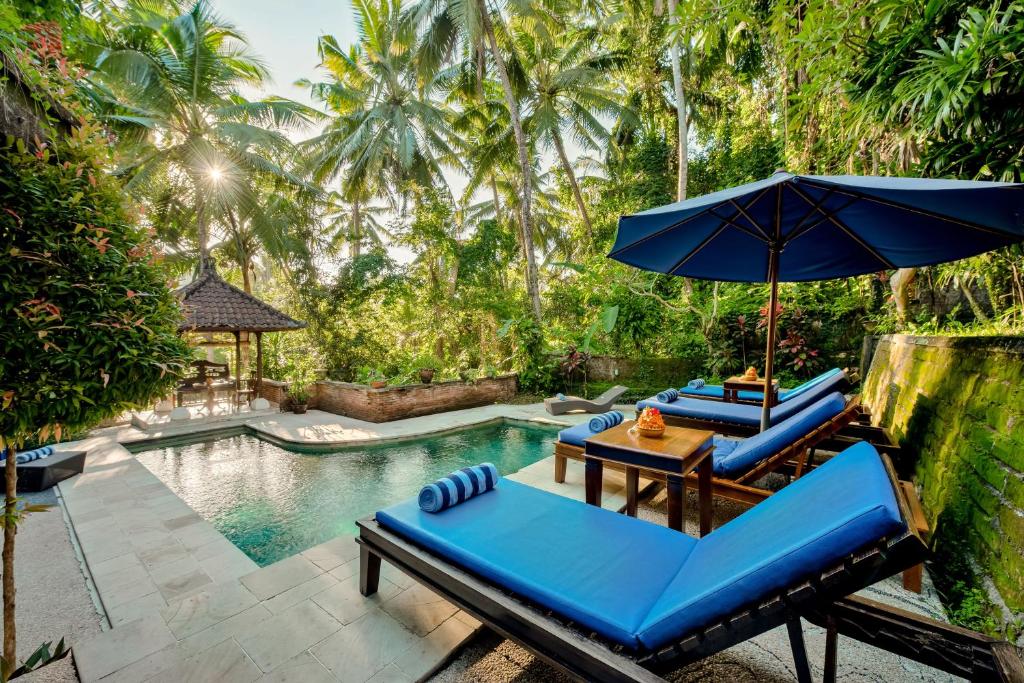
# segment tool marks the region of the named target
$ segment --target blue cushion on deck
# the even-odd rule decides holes
[[[558,440],[563,443],[581,447],[584,447],[584,439],[588,438],[599,432],[591,430],[588,421],[562,430],[558,433]]]
[[[743,441],[742,439],[732,438],[716,434],[713,438],[713,443],[715,450],[713,454],[713,458],[716,463],[720,459],[724,459],[739,447]]]
[[[886,470],[873,446],[862,441],[701,540],[506,479],[495,489],[438,514],[423,513],[413,499],[378,512],[376,518],[383,526],[478,575],[557,612],[627,647],[656,649],[789,586],[794,586],[862,548],[905,529]]]
[[[810,380],[787,391],[784,396],[780,393],[780,402],[790,400],[808,391],[815,390],[815,393],[820,393],[814,388],[823,383],[828,382],[829,386],[838,388],[836,379],[842,374],[841,380],[845,380],[845,374],[840,368],[834,368],[821,374]]]
[[[824,570],[861,547],[905,530],[890,480],[876,450],[862,441],[700,540],[645,619],[638,636],[642,643],[652,649],[727,615]]]
[[[698,398],[682,397],[670,403],[662,403],[652,398],[642,400],[637,403],[638,410],[648,406],[656,407],[665,414],[711,420],[755,427],[760,425],[761,406],[703,400]],[[846,382],[845,373],[841,372],[823,380],[807,390],[794,397],[771,408],[770,417],[771,425],[775,425],[805,409],[821,398],[831,393]]]
[[[690,536],[547,492],[504,478],[495,489],[438,514],[424,513],[413,499],[377,512],[376,519],[383,526],[493,582],[549,608],[617,642],[636,648],[638,627],[667,584],[672,580],[698,541]]]
[[[833,392],[805,409],[762,432],[743,440],[728,453],[722,453],[716,448],[714,455],[714,472],[716,476],[734,478],[742,475],[766,458],[772,456],[842,412],[846,404],[845,398],[837,392]]]
[[[838,368],[834,368],[817,376],[791,389],[779,389],[779,401],[783,402],[801,394],[812,388],[817,384],[843,372]],[[680,388],[679,393],[694,396],[722,399],[724,395],[724,388],[720,385],[706,385],[699,389],[688,385]],[[746,401],[763,401],[763,392],[742,390],[738,392],[739,399]]]

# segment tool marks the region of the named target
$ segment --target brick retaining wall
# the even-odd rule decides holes
[[[314,384],[312,390],[311,407],[321,410],[373,422],[381,422],[505,402],[512,399],[516,393],[516,375],[508,375],[492,378],[484,378],[471,382],[455,381],[413,385],[406,385],[374,389],[364,385],[332,381],[321,381]]]
[[[263,378],[259,393],[261,397],[280,406],[284,406],[289,383]]]
[[[1010,337],[945,338],[893,335],[880,337],[864,385],[864,400],[871,407],[874,421],[889,427],[896,438],[917,452],[916,478],[922,493],[922,501],[931,525],[963,524],[962,537],[967,539],[979,567],[990,577],[1009,609],[1024,612],[1024,338]]]

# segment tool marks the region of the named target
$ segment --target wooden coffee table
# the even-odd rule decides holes
[[[626,471],[627,515],[636,516],[638,483],[641,471],[665,477],[668,499],[668,527],[679,531],[683,530],[686,475],[698,470],[698,486],[700,533],[702,537],[711,531],[712,513],[713,431],[667,426],[663,437],[646,437],[628,431],[636,423],[631,420],[586,439],[584,450],[586,481],[586,503],[601,506],[604,461],[621,464]]]
[[[723,400],[727,402],[738,402],[738,395],[740,391],[751,391],[760,393],[764,393],[765,381],[762,377],[751,381],[741,376],[733,376],[723,382]],[[770,406],[775,406],[778,402],[778,395],[779,385],[778,380],[773,379],[770,402]]]

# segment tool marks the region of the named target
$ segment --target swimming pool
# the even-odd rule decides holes
[[[410,441],[314,454],[293,452],[249,434],[240,434],[182,445],[173,445],[140,452],[135,456],[163,482],[261,567],[343,534],[356,534],[355,521],[386,506],[417,494],[422,485],[461,467],[487,461],[493,462],[502,474],[509,474],[551,455],[558,429],[503,423]]]

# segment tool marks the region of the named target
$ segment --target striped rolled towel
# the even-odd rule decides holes
[[[604,431],[613,427],[619,424],[623,421],[624,417],[623,413],[616,411],[612,411],[597,415],[589,421],[589,427],[591,431],[595,433]]]
[[[53,454],[54,450],[52,446],[45,446],[39,448],[18,453],[17,454],[15,459],[17,464],[25,464],[41,458],[45,458]],[[9,451],[5,450],[3,460],[6,461],[6,456]]]
[[[419,507],[426,512],[436,513],[463,502],[475,496],[489,491],[495,487],[500,476],[496,467],[491,463],[483,463],[479,465],[464,468],[423,487],[418,496]]]
[[[670,403],[676,400],[679,396],[679,391],[673,388],[669,388],[661,392],[656,395],[657,400],[662,403]]]
[[[700,378],[689,381],[687,386],[694,389],[703,389],[705,386],[705,380]]]

